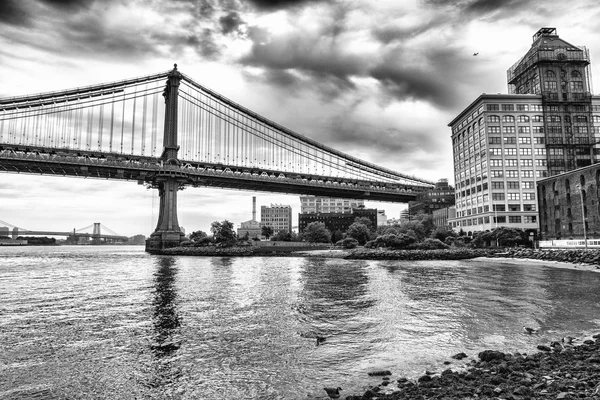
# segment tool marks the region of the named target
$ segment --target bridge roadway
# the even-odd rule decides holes
[[[6,172],[85,177],[118,180],[132,180],[142,184],[156,183],[156,178],[176,178],[182,186],[205,187],[214,187],[265,192],[322,196],[340,198],[348,198],[387,202],[406,202],[415,200],[418,193],[433,187],[434,185],[403,183],[376,182],[344,178],[286,172],[255,167],[244,167],[179,160],[179,164],[167,164],[157,157],[130,155],[115,153],[5,144],[0,144],[0,171]]]

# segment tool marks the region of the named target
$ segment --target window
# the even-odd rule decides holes
[[[529,109],[529,105],[527,104],[517,104],[517,110],[520,111],[528,111]]]
[[[497,104],[487,104],[486,106],[486,110],[489,111],[499,111],[499,105]]]
[[[492,170],[491,173],[491,177],[502,177],[503,175],[503,171],[501,170]]]
[[[515,121],[515,120],[514,116],[510,115],[505,115],[503,116],[502,117],[502,122],[507,123],[514,123]]]
[[[492,193],[492,200],[504,200],[504,193]]]
[[[507,195],[507,199],[510,201],[519,200],[520,198],[520,194],[518,193],[508,193]]]
[[[509,223],[521,223],[521,216],[509,216]]]
[[[504,143],[507,144],[516,144],[516,137],[504,137]]]
[[[523,207],[523,211],[535,211],[536,209],[536,208],[535,204],[524,204]]]
[[[543,116],[541,115],[535,115],[533,116],[532,117],[532,122],[544,122],[543,120]]]
[[[530,117],[526,115],[519,115],[518,118],[518,122],[528,122],[530,121]]]
[[[525,178],[529,178],[533,177],[533,171],[529,170],[525,170],[521,171],[521,176]]]
[[[534,137],[534,144],[545,144],[545,137]],[[541,150],[543,151],[543,154],[546,154],[546,149],[536,149],[536,151]],[[536,154],[538,154],[537,152]]]
[[[545,74],[546,77],[550,79],[556,79],[556,75],[554,71],[550,70],[547,70]]]
[[[521,182],[521,188],[526,189],[533,189],[534,187],[534,183],[531,181],[525,181]]]
[[[514,126],[503,126],[502,130],[504,134],[515,134],[516,132],[516,130]]]
[[[523,223],[536,223],[537,221],[536,216],[523,216]]]
[[[545,81],[543,86],[545,91],[557,91],[557,82],[555,81]]]
[[[530,148],[520,148],[519,151],[520,155],[531,155],[532,153],[532,149]]]
[[[570,90],[573,92],[583,92],[583,82],[581,81],[571,81],[569,87],[570,85]]]
[[[494,204],[493,206],[493,210],[496,211],[505,211],[506,209],[504,204]]]
[[[561,148],[551,148],[549,149],[548,150],[548,154],[552,156],[557,155],[563,156],[563,149]]]
[[[500,132],[500,127],[498,126],[492,126],[488,127],[488,133],[492,133],[499,134]]]
[[[587,123],[587,117],[584,115],[576,115],[574,116],[573,117],[573,122],[578,123]]]
[[[545,159],[536,159],[535,161],[535,165],[538,166],[547,166],[547,160]]]
[[[493,159],[489,161],[490,166],[493,167],[501,167],[503,164],[501,159]]]
[[[529,167],[533,166],[533,160],[529,159],[521,159],[520,161],[520,165],[523,166]]]
[[[561,117],[558,115],[550,115],[549,118],[549,122],[554,122],[558,123],[561,122]]]
[[[535,194],[533,193],[523,193],[522,199],[525,200],[535,200]]]
[[[517,161],[519,161],[516,159],[506,159],[505,162],[505,166],[512,167],[514,167],[518,165]]]
[[[501,137],[489,137],[489,144],[501,144]]]
[[[490,148],[490,150],[489,150],[491,155],[495,155],[499,156],[502,155],[502,149],[500,148]]]
[[[511,181],[507,182],[507,188],[510,189],[518,189],[519,187],[519,182],[517,181]]]
[[[517,153],[517,149],[515,148],[506,148],[505,151],[505,155],[516,155]]]
[[[529,126],[519,126],[518,128],[518,132],[522,134],[528,134],[532,131],[531,130]]]
[[[497,216],[499,217],[494,217],[494,222],[497,223],[506,223],[506,217],[504,216]]]
[[[502,111],[514,111],[514,105],[512,104],[502,104]]]
[[[532,132],[535,133],[544,133],[545,131],[543,126],[535,126],[532,128]]]
[[[504,182],[492,182],[492,189],[503,189],[504,187]]]
[[[518,140],[519,143],[522,144],[531,144],[531,138],[529,137],[519,137]]]
[[[547,177],[548,172],[546,171],[536,170],[536,177],[540,178],[545,177]]]
[[[531,105],[530,110],[533,111],[543,111],[542,105],[540,104],[533,104],[535,105]]]
[[[546,155],[546,149],[544,148],[536,148],[535,150],[534,148],[535,154],[536,155]],[[534,138],[537,139],[544,139],[542,138]]]
[[[513,178],[517,178],[518,176],[518,170],[507,170],[506,173],[506,177]]]

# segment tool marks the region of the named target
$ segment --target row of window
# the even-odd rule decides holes
[[[505,171],[501,170],[491,170],[491,177],[496,178],[504,177],[511,178],[519,178],[519,170],[507,170]],[[534,171],[528,170],[522,170],[520,176],[524,178],[530,178],[534,177],[541,178],[547,176],[547,171],[543,170],[536,170],[534,175]]]
[[[519,115],[515,120],[515,117],[511,115],[504,115],[501,117],[497,115],[487,115],[487,122],[492,123],[498,123],[502,121],[504,123],[514,123],[516,119],[516,121],[522,123],[532,122],[543,123],[544,121],[544,115],[535,115],[531,116],[523,115]],[[576,115],[572,116],[566,115],[564,118],[565,122],[572,123],[588,123],[588,118],[584,115]],[[545,119],[549,122],[561,122],[561,115],[550,115]],[[593,115],[593,122],[600,122],[600,115]]]
[[[528,159],[519,159],[521,160],[514,159],[490,159],[489,162],[490,167],[503,167],[501,166],[512,167],[520,166],[524,167],[541,166],[547,166],[547,159],[534,159],[536,160]]]
[[[523,147],[518,148],[520,149],[514,148],[490,148],[489,151],[490,155],[500,156],[503,155],[517,155],[517,149],[519,155],[525,156],[529,155],[546,155],[546,148],[537,148]],[[520,144],[526,143],[528,142],[520,142]]]
[[[524,193],[523,192],[522,197],[520,193],[492,193],[492,200],[507,200],[512,201],[521,200],[535,200],[535,193]]]
[[[490,223],[490,217],[488,216],[483,217],[468,219],[457,221],[451,221],[450,224],[453,227],[475,226]],[[537,223],[537,216],[508,216],[508,223]],[[506,223],[507,221],[506,216],[495,216],[491,219],[493,223]]]

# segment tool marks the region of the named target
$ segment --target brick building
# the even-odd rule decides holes
[[[559,239],[567,239],[600,238],[600,164],[593,165],[556,175],[539,181],[537,186],[540,212],[540,233],[542,238],[546,240]]]

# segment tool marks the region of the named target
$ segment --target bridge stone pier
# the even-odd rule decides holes
[[[185,235],[179,226],[177,214],[177,191],[183,189],[186,179],[183,174],[179,174],[175,171],[159,173],[149,179],[148,183],[154,188],[159,190],[160,203],[157,227],[146,241],[146,251],[151,253],[160,251],[164,249],[178,246],[184,239]],[[177,63],[174,68],[169,74],[166,87],[164,92],[165,102],[164,148],[161,157],[164,164],[169,165],[179,165],[178,154],[179,146],[177,140],[178,92],[180,83],[183,76],[177,71]]]

